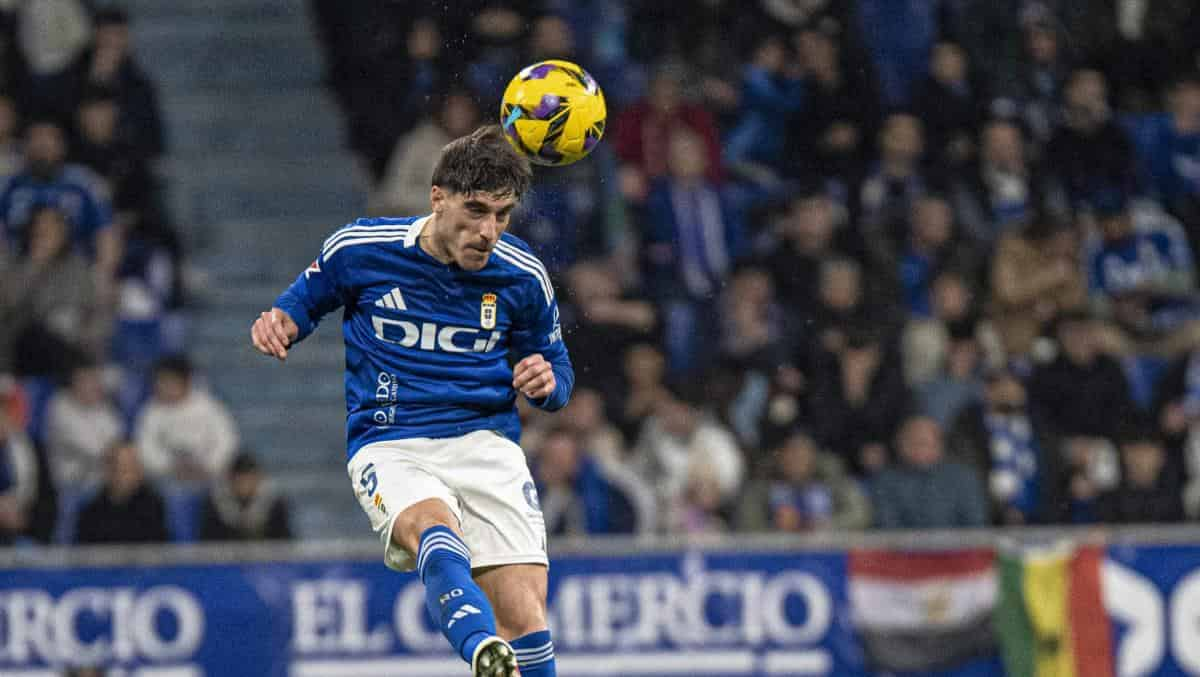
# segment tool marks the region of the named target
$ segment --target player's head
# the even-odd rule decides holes
[[[485,267],[492,250],[509,224],[513,209],[530,187],[533,174],[528,161],[511,147],[499,126],[484,126],[469,135],[455,140],[445,147],[434,171],[431,192],[431,200],[434,217],[431,221],[434,253],[442,255],[465,270],[476,271]]]

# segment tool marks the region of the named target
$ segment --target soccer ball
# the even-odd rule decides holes
[[[500,122],[511,144],[535,164],[553,166],[567,165],[582,159],[597,145],[605,129],[606,107],[603,94],[593,77],[574,63],[561,60],[547,60],[523,68],[511,81],[503,94]]]

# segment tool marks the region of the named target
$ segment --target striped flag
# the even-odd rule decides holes
[[[868,659],[874,668],[895,671],[925,671],[945,669],[963,665],[978,657],[994,654],[996,646],[992,623],[997,591],[993,551],[982,549],[947,552],[904,553],[881,551],[855,551],[850,554],[848,587],[852,617],[862,639]]]
[[[1034,553],[1002,553],[999,558],[1000,598],[995,615],[1006,674],[1010,677],[1110,677],[1114,675],[1111,629],[1102,601],[1100,575],[1103,552],[1099,547],[1087,546],[1069,550]]]

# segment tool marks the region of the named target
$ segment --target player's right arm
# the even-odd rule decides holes
[[[260,314],[252,326],[251,335],[253,346],[263,354],[285,360],[290,346],[308,336],[316,327],[322,317],[343,305],[343,298],[336,280],[336,273],[325,260],[323,252],[277,299],[273,308]]]

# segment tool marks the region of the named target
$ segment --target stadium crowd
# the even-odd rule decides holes
[[[1200,239],[1200,13],[1189,1],[1073,0],[714,0],[676,4],[650,0],[310,0],[327,67],[325,81],[344,113],[348,144],[360,161],[372,214],[413,215],[426,211],[432,163],[443,144],[492,118],[509,77],[530,61],[560,57],[579,62],[602,83],[610,109],[605,140],[587,160],[565,168],[541,168],[512,229],[537,250],[554,275],[578,385],[567,411],[550,417],[524,406],[525,439],[550,534],[675,533],[1182,521],[1200,516],[1200,309],[1194,255]],[[0,1],[0,186],[0,541],[108,542],[289,537],[287,506],[239,439],[233,418],[183,356],[186,315],[180,242],[165,204],[158,163],[167,146],[154,86],[129,46],[129,15],[109,3]]]
[[[312,0],[313,16],[327,56],[326,82],[345,113],[347,141],[372,183],[370,211],[382,215],[424,213],[432,164],[441,145],[492,117],[507,79],[525,64],[549,57],[577,61],[598,78],[610,104],[606,140],[587,160],[566,168],[541,168],[512,230],[532,244],[554,275],[579,385],[566,413],[548,417],[528,408],[523,436],[553,535],[1181,521],[1200,514],[1200,319],[1193,254],[1200,240],[1200,12],[1193,3],[1114,0],[732,1],[665,3],[644,0],[405,2]]]
[[[241,449],[233,416],[200,385],[183,353],[184,315],[181,241],[167,210],[159,161],[165,151],[165,128],[155,89],[131,48],[129,14],[116,4],[57,0],[0,4],[0,403],[0,545],[16,542],[103,543],[201,539],[289,538],[288,511],[252,455]]]

